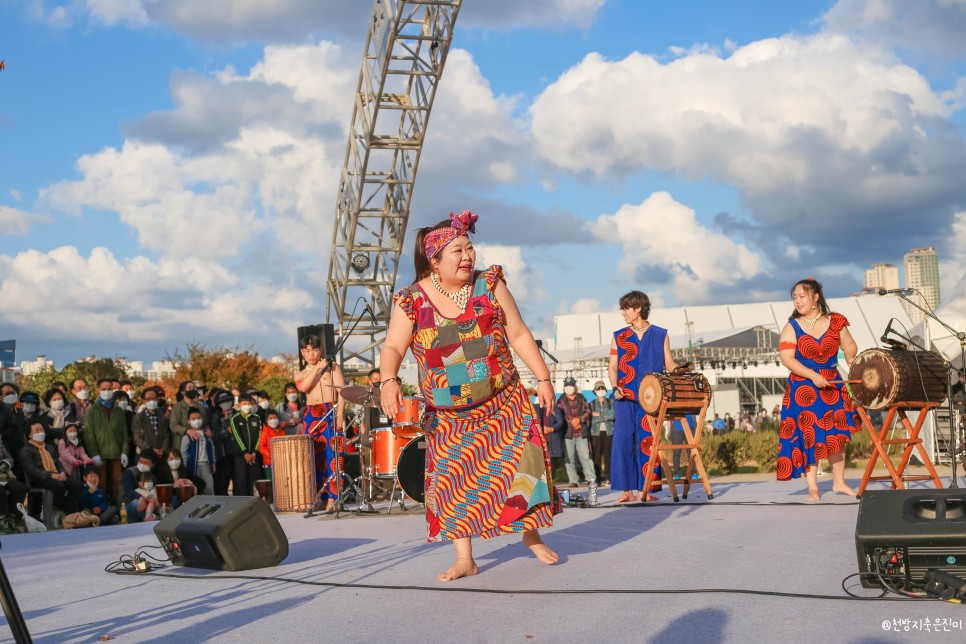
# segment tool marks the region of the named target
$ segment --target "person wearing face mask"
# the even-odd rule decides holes
[[[62,431],[68,422],[73,421],[83,424],[74,417],[74,411],[73,406],[69,405],[65,394],[59,388],[50,388],[43,396],[43,401],[44,405],[47,409],[48,423],[49,427]]]
[[[217,395],[215,400],[216,406],[211,412],[209,418],[209,426],[211,430],[215,456],[215,466],[213,470],[214,494],[222,496],[227,495],[229,484],[232,479],[234,459],[230,443],[233,439],[230,429],[231,418],[234,414],[234,398],[232,394],[226,391]]]
[[[610,464],[615,413],[613,401],[607,396],[607,387],[603,381],[599,380],[594,384],[594,399],[590,402],[591,418],[591,427],[590,431],[592,444],[593,461],[598,477],[598,483],[604,485],[610,485]]]
[[[116,506],[109,504],[105,493],[99,486],[99,468],[91,464],[84,469],[84,483],[79,502],[80,509],[89,511],[100,519],[99,526],[117,524],[119,520]]]
[[[176,487],[190,486],[195,488],[195,494],[203,494],[207,482],[189,472],[181,451],[175,448],[170,448],[162,458],[161,466],[155,468],[157,485],[170,484]],[[172,504],[172,509],[177,509],[181,503],[176,497]]]
[[[188,423],[188,413],[190,409],[203,410],[203,404],[197,387],[193,381],[188,380],[180,383],[176,397],[177,401],[171,408],[169,423],[172,439],[172,445],[177,446],[181,444],[181,440],[191,429]]]
[[[253,397],[247,394],[242,394],[239,399],[239,409],[232,417],[230,423],[230,431],[232,439],[229,443],[230,451],[233,457],[233,496],[254,496],[254,482],[260,478],[261,464],[261,455],[258,451],[259,440],[262,424]]]
[[[87,454],[93,459],[94,464],[101,468],[100,477],[110,500],[115,503],[120,497],[120,486],[121,472],[128,464],[129,438],[124,410],[115,408],[113,398],[112,380],[108,379],[100,379],[97,384],[98,394],[96,403],[92,404],[86,415],[82,437]]]
[[[82,379],[78,378],[73,380],[71,384],[71,393],[74,399],[71,405],[73,411],[72,416],[83,425],[86,421],[86,415],[91,406],[91,402],[89,398],[88,384]]]
[[[126,502],[129,515],[129,521],[141,521],[142,517],[131,518],[137,509],[139,496],[137,492],[141,475],[145,473],[153,474],[163,466],[159,466],[159,457],[152,449],[139,454],[135,464],[123,470],[121,478],[121,487],[123,491],[123,498]]]
[[[135,499],[128,504],[128,510],[129,522],[146,522],[155,521],[159,519],[155,513],[160,507],[155,491],[156,483],[154,475],[150,471],[138,473],[137,486],[134,491]]]
[[[565,447],[565,467],[568,477],[569,485],[572,489],[578,487],[579,481],[576,466],[576,461],[578,457],[587,483],[596,482],[596,473],[591,459],[589,444],[590,407],[583,394],[577,391],[576,380],[569,376],[564,382],[564,392],[558,400],[557,406],[562,409],[567,426],[564,443]]]
[[[25,421],[28,426],[34,422],[39,422],[44,425],[48,443],[53,444],[63,435],[63,429],[52,430],[49,416],[41,409],[41,401],[40,396],[37,392],[31,391],[24,391],[20,396],[20,404],[24,417]]]
[[[56,441],[59,458],[62,468],[69,478],[80,481],[82,472],[86,466],[94,463],[92,459],[87,455],[79,436],[79,424],[72,420],[64,429],[64,437]]]
[[[28,486],[49,489],[53,494],[55,508],[65,514],[76,512],[82,487],[79,481],[68,478],[62,467],[52,446],[46,444],[44,426],[36,421],[29,428],[29,440],[20,453],[19,458]]]
[[[10,453],[18,455],[26,443],[28,426],[24,415],[19,403],[19,389],[12,383],[3,383],[0,387],[0,424],[0,438]],[[19,479],[22,475],[19,457],[14,470]]]
[[[135,415],[132,426],[133,439],[139,454],[152,449],[158,456],[162,456],[171,446],[172,440],[172,434],[169,428],[169,421],[159,408],[159,403],[155,389],[147,389],[143,395],[144,409]]]
[[[128,443],[129,445],[127,455],[129,464],[137,461],[137,448],[133,439],[133,421],[136,414],[133,410],[134,405],[130,396],[124,389],[122,389],[114,393],[115,406],[117,409],[117,413],[123,412],[127,429]]]
[[[204,416],[202,411],[197,409],[190,409],[188,419],[189,433],[182,437],[180,450],[183,455],[183,465],[192,477],[203,481],[203,485],[197,485],[199,492],[211,494],[214,490],[213,471],[216,466],[215,451],[211,430],[204,426]],[[197,437],[193,439],[190,432],[194,433]]]
[[[280,418],[278,412],[274,410],[269,410],[266,415],[266,420],[265,424],[262,428],[258,446],[258,450],[262,457],[262,462],[265,479],[272,479],[271,459],[271,450],[270,442],[272,438],[282,436],[286,433],[280,422]]]
[[[305,405],[294,382],[286,383],[284,391],[285,399],[276,405],[276,410],[278,413],[280,425],[288,435],[301,433],[302,419],[305,409]]]

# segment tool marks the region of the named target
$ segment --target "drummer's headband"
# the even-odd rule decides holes
[[[467,235],[471,233],[475,234],[475,224],[479,216],[468,210],[464,210],[458,215],[451,212],[449,216],[451,221],[449,227],[443,227],[433,230],[424,237],[424,246],[426,258],[430,260],[457,237]]]

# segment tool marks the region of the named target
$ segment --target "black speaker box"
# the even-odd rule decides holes
[[[275,566],[288,556],[288,541],[270,505],[259,498],[226,496],[195,496],[166,517],[155,526],[154,531],[173,565],[221,570],[236,571]]]
[[[303,326],[297,328],[297,336],[298,342],[297,353],[299,361],[300,369],[304,369],[306,364],[301,355],[300,347],[303,338],[314,335],[320,338],[322,345],[322,353],[323,357],[329,354],[335,348],[334,329],[334,325],[326,323],[313,325]],[[338,355],[335,360],[339,360]]]
[[[908,489],[904,490],[867,490],[862,494],[857,517],[855,538],[859,572],[873,574],[861,576],[861,584],[867,588],[881,587],[880,574],[888,583],[907,587],[924,583],[927,569],[938,569],[960,577],[966,576],[966,489]]]

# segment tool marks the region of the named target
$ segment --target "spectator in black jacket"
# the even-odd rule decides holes
[[[67,514],[77,512],[79,496],[83,488],[79,482],[67,477],[53,448],[45,443],[44,425],[36,421],[29,427],[30,439],[20,452],[20,461],[29,487],[38,487],[51,490],[54,496],[54,504],[57,509]]]

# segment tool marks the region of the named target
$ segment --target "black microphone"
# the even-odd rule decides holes
[[[889,294],[897,294],[908,295],[912,293],[913,289],[906,288],[898,289],[886,289],[880,288],[877,292],[878,296],[883,296]]]
[[[887,343],[890,341],[889,336],[892,331],[891,326],[894,318],[890,318],[886,329],[880,339],[881,343]]]

